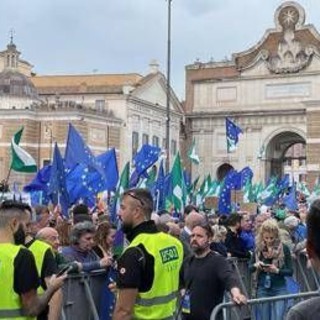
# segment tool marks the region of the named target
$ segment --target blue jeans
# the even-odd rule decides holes
[[[285,314],[286,309],[284,301],[276,301],[278,302],[264,303],[258,306],[256,312],[256,319],[259,320],[276,320],[283,319]],[[288,294],[288,292],[285,285],[282,287],[275,287],[277,288],[270,287],[272,288],[267,289],[263,287],[258,287],[257,294],[257,298],[273,297],[276,296]]]

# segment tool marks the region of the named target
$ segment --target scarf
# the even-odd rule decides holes
[[[284,258],[283,245],[281,241],[276,241],[272,247],[267,247],[265,244],[264,246],[260,252],[257,252],[257,257],[262,257],[265,259],[272,260],[272,264],[273,264],[279,268],[281,268],[283,266],[284,262]]]

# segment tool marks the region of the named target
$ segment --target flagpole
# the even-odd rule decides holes
[[[5,180],[5,184],[8,185],[9,178],[12,170],[12,166],[10,166],[7,176]]]
[[[168,8],[167,41],[167,74],[166,101],[166,149],[167,153],[166,162],[166,173],[169,173],[170,167],[170,86],[171,64],[171,6],[172,0],[167,0],[168,2]]]
[[[158,212],[159,208],[159,202],[160,194],[159,190],[157,190],[156,203],[156,214]]]

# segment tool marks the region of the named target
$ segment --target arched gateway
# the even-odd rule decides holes
[[[194,138],[201,162],[200,167],[192,166],[193,175],[210,173],[212,177],[220,178],[224,170],[218,169],[222,164],[228,164],[237,170],[249,165],[254,172],[254,181],[265,181],[273,174],[281,175],[287,173],[300,180],[307,178],[308,182],[314,182],[320,171],[320,92],[319,88],[320,78],[320,34],[311,24],[305,25],[305,11],[297,2],[290,1],[282,3],[276,10],[274,17],[276,27],[267,30],[261,40],[254,46],[240,53],[233,54],[231,61],[213,62],[197,62],[186,67],[186,120],[189,134],[186,142],[189,146]],[[228,115],[242,130],[244,134],[240,136],[237,151],[227,154],[226,142],[225,120]]]
[[[297,133],[290,131],[283,131],[283,132],[275,134],[270,140],[267,145],[264,157],[260,159],[265,162],[265,176],[267,179],[271,176],[277,176],[281,177],[285,174],[289,174],[294,181],[305,181],[306,171],[305,138]]]

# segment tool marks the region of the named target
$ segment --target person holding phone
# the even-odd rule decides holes
[[[272,219],[264,221],[259,230],[256,237],[256,247],[250,263],[250,272],[257,272],[257,298],[270,297],[281,295],[288,294],[286,287],[286,276],[292,276],[293,273],[292,260],[289,248],[281,242],[278,225],[276,221]],[[257,311],[257,319],[265,319],[276,320],[284,318],[285,306],[283,302],[279,301],[271,305],[271,304],[264,303]]]

